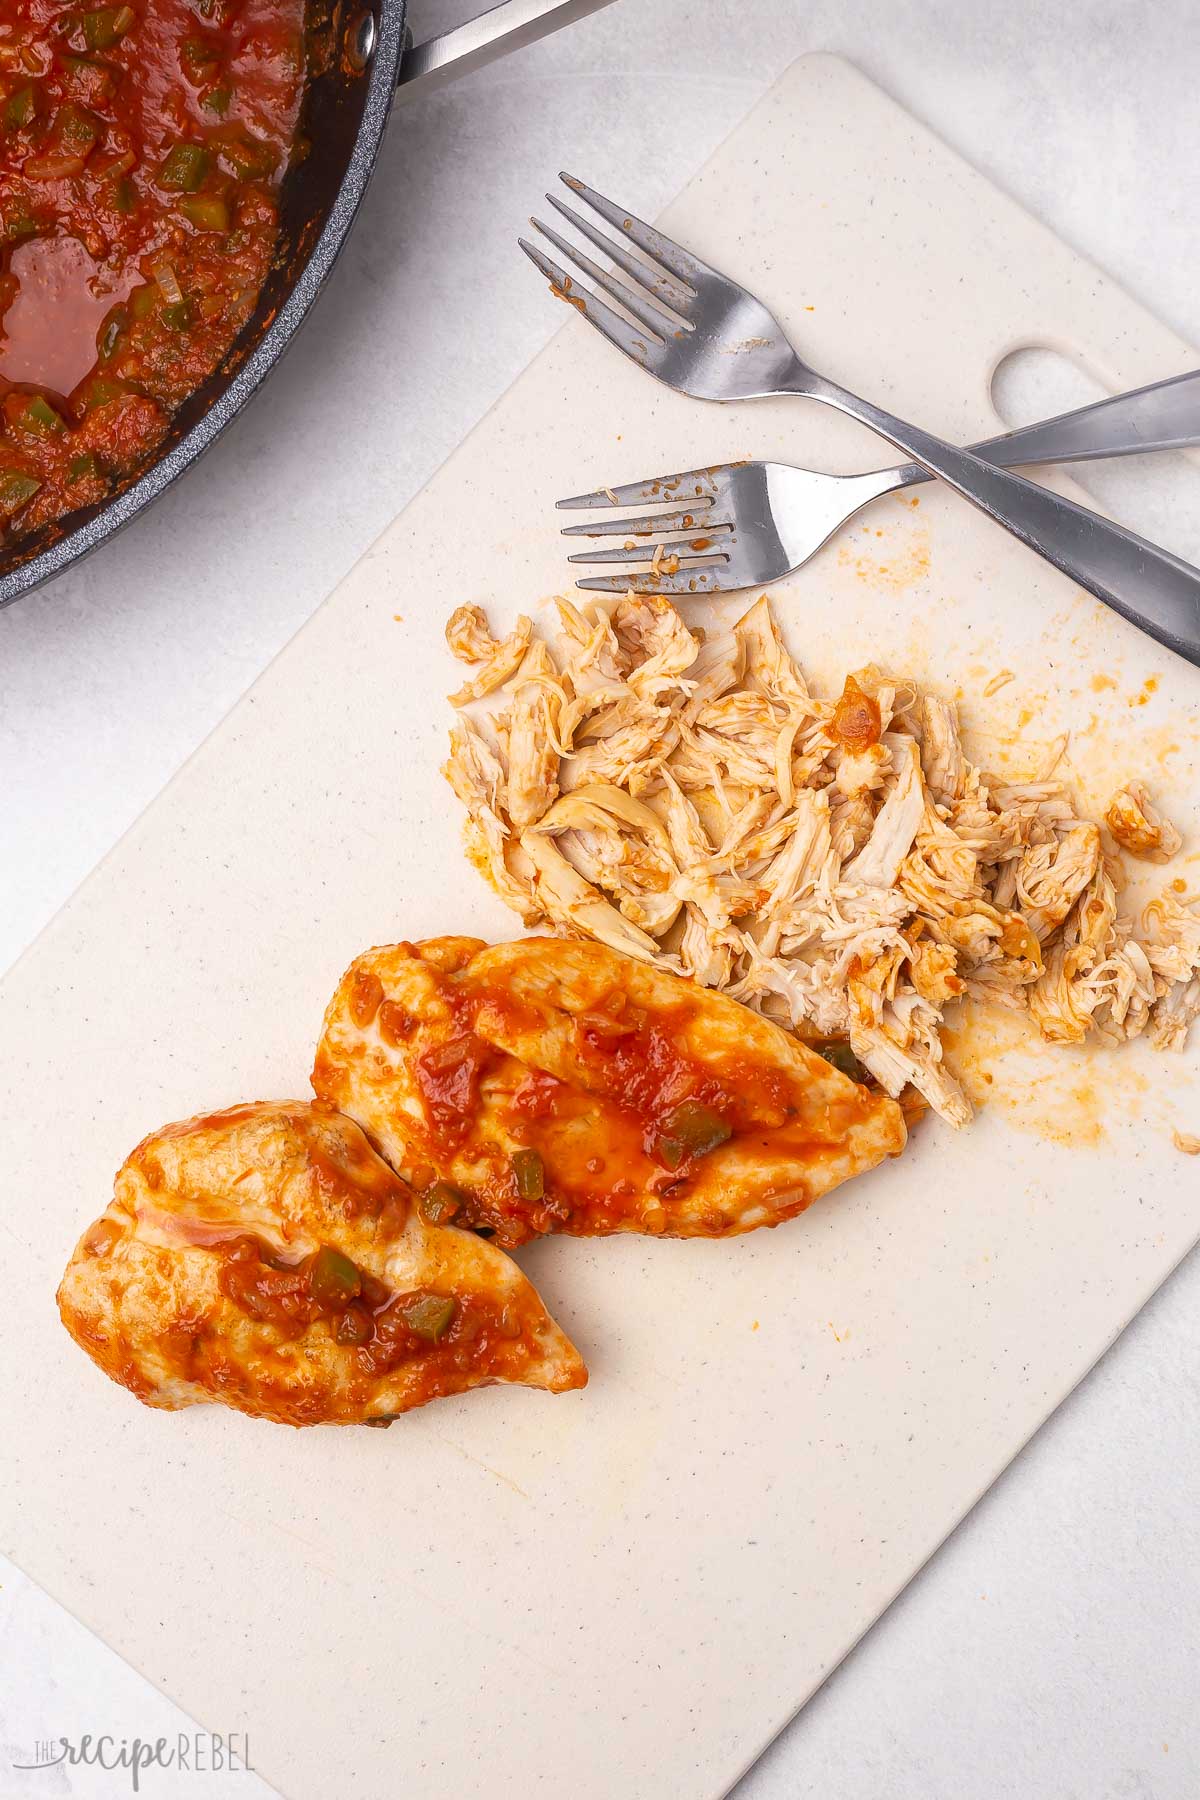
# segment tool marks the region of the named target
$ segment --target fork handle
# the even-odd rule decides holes
[[[783,390],[826,402],[862,422],[948,484],[1028,546],[1130,621],[1194,664],[1200,667],[1200,570],[1083,507],[907,423],[823,377],[798,362],[791,381]]]
[[[972,453],[997,466],[1007,468],[1036,463],[1076,462],[1188,447],[1200,444],[1200,369],[1138,388],[968,446]],[[889,491],[935,479],[920,463],[909,463],[893,471]]]

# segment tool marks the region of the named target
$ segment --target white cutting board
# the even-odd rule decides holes
[[[510,936],[514,924],[461,858],[458,809],[439,777],[453,669],[440,630],[454,603],[479,599],[499,618],[543,602],[566,580],[551,504],[560,493],[750,453],[851,470],[888,460],[859,429],[806,403],[707,408],[665,393],[568,316],[560,333],[57,918],[0,990],[0,1083],[9,1101],[0,1152],[5,1234],[3,1544],[38,1581],[209,1727],[249,1732],[254,1766],[288,1795],[656,1800],[718,1796],[838,1662],[1200,1234],[1199,1166],[1172,1146],[1171,1126],[1198,1131],[1196,1060],[1036,1052],[1005,1029],[984,1058],[996,1078],[975,1126],[958,1135],[926,1123],[906,1155],[780,1230],[726,1243],[546,1242],[521,1258],[593,1369],[588,1390],[562,1398],[495,1390],[432,1406],[388,1431],[286,1431],[210,1408],[170,1417],[144,1410],[93,1370],[57,1325],[52,1291],[79,1229],[106,1204],[113,1169],[143,1132],[170,1118],[256,1096],[303,1094],[324,999],[362,946],[449,929]],[[1191,351],[838,60],[811,57],[794,66],[665,215],[666,228],[767,298],[817,366],[955,438],[996,430],[988,379],[1004,352],[1026,341],[1066,346],[1115,390],[1191,367]],[[794,649],[820,682],[871,658],[961,692],[988,764],[1029,755],[1065,723],[1092,803],[1125,774],[1146,774],[1190,831],[1183,874],[1195,886],[1198,678],[956,501],[925,487],[918,506],[887,500],[775,595]],[[990,1024],[960,1048],[977,1089]],[[1004,666],[1017,678],[989,701],[979,691]]]

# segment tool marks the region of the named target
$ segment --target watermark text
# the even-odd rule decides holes
[[[95,1766],[108,1771],[126,1771],[133,1794],[140,1793],[143,1772],[157,1768],[202,1773],[253,1773],[247,1734],[195,1732],[152,1740],[87,1734],[75,1739],[62,1736],[37,1741],[31,1761],[13,1763],[14,1768],[25,1770],[63,1766]]]

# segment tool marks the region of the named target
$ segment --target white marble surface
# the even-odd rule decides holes
[[[812,49],[838,49],[1186,336],[1200,344],[1193,205],[1200,122],[1194,103],[1200,56],[1191,0],[1079,0],[1069,10],[1018,0],[1001,9],[949,0],[622,0],[565,35],[398,114],[363,218],[327,297],[271,386],[211,457],[147,518],[78,571],[0,616],[0,966],[20,950],[561,321],[511,245],[514,232],[557,167],[574,167],[650,212],[672,194],[793,57]],[[1176,1800],[1200,1792],[1200,1533],[1193,1499],[1200,1476],[1200,1259],[1192,1258],[738,1790],[743,1800],[919,1800]],[[8,1566],[0,1567],[0,1797],[53,1794],[102,1799],[128,1790],[127,1776],[80,1769],[17,1772],[41,1738],[90,1730],[148,1738],[186,1727],[174,1708]],[[1188,554],[1200,553],[1200,481],[1193,470],[1143,470],[1105,496]],[[147,1773],[141,1791],[169,1797],[266,1793],[251,1777]],[[1026,417],[1065,402],[1063,378],[1031,365],[1011,398]],[[469,0],[415,0],[418,35],[466,15]]]

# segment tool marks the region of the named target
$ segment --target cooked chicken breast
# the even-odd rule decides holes
[[[255,1103],[169,1126],[143,1140],[118,1173],[113,1203],[80,1239],[57,1294],[65,1327],[103,1370],[149,1405],[172,1409],[212,1400],[283,1424],[381,1423],[432,1398],[502,1381],[559,1392],[586,1384],[586,1370],[579,1354],[547,1314],[532,1286],[503,1253],[467,1231],[431,1224],[355,1124],[320,1102]]]
[[[849,1079],[787,1032],[732,1000],[594,943],[540,938],[491,947],[466,937],[373,949],[351,965],[329,1006],[312,1076],[316,1092],[358,1121],[387,1158],[419,1190],[426,1214],[485,1228],[507,1247],[551,1230],[585,1236],[632,1230],[675,1236],[724,1236],[776,1224],[804,1210],[818,1195],[903,1149],[907,1133],[899,1105]]]

